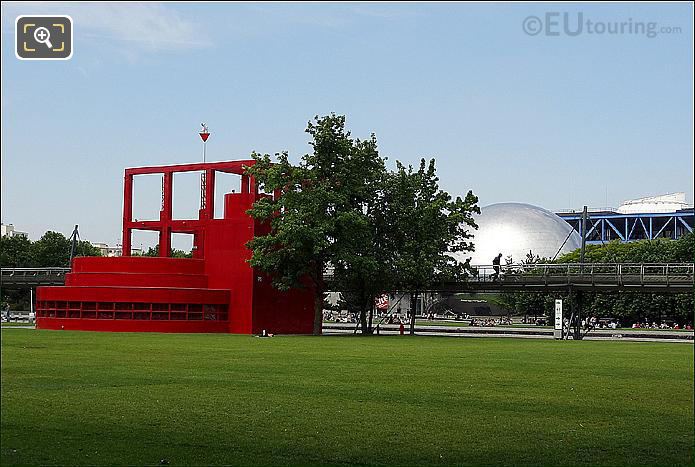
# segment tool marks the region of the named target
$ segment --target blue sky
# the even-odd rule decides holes
[[[200,122],[207,122],[213,135],[208,144],[208,160],[246,159],[251,151],[274,153],[287,149],[295,160],[309,150],[305,125],[315,114],[344,113],[354,136],[377,135],[382,156],[416,164],[420,157],[436,157],[442,186],[454,195],[474,190],[483,205],[506,201],[528,202],[553,210],[591,206],[617,206],[624,199],[684,190],[693,202],[693,7],[689,4],[284,4],[2,4],[2,220],[37,238],[48,228],[69,234],[73,225],[79,223],[82,239],[119,243],[122,206],[122,174],[125,167],[196,161],[203,155],[197,133]],[[70,14],[74,21],[74,58],[63,62],[21,62],[14,57],[14,19],[19,14]],[[565,12],[598,22],[652,22],[681,31],[649,38],[642,34],[525,35],[521,25],[529,15],[545,18],[547,12]],[[175,210],[193,212],[198,201],[195,177],[176,182]],[[142,210],[156,213],[159,197],[156,179],[136,184]],[[135,237],[134,245],[155,243],[153,237]],[[176,238],[175,246],[186,248],[188,241]]]

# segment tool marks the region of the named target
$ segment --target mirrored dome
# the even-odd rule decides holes
[[[543,258],[553,258],[560,249],[559,256],[581,247],[581,236],[572,230],[571,226],[557,215],[543,208],[523,203],[498,203],[481,208],[481,214],[474,217],[479,227],[474,235],[475,252],[464,254],[458,253],[457,257],[464,260],[470,256],[472,265],[490,265],[497,254],[502,253],[502,265],[510,255],[515,264],[524,261],[529,251]]]

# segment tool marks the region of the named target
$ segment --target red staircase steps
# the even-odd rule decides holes
[[[73,261],[72,272],[66,274],[65,287],[42,287],[37,302],[37,313],[39,318],[51,318],[43,321],[42,327],[50,329],[135,331],[146,330],[164,332],[228,332],[230,289],[209,289],[203,260],[150,257],[78,257]]]
[[[200,274],[145,273],[101,272],[80,272],[76,273],[67,273],[65,277],[65,286],[126,286],[167,287],[206,288],[208,284],[207,276]]]
[[[205,262],[201,260],[186,258],[173,258],[130,256],[128,257],[78,257],[73,260],[71,272],[127,272],[136,271],[140,273],[170,273],[193,274],[204,274],[205,270]]]

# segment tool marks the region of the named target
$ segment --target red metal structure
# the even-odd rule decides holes
[[[247,261],[252,255],[246,244],[253,237],[267,232],[268,226],[251,218],[246,212],[259,197],[270,195],[259,194],[254,179],[246,174],[244,167],[254,165],[254,160],[133,168],[125,170],[124,193],[122,257],[78,257],[73,260],[71,272],[67,274],[64,287],[38,287],[37,292],[37,327],[42,329],[117,331],[196,332],[218,332],[256,334],[262,332],[311,334],[313,327],[313,291],[307,288],[282,292],[273,288],[268,277],[250,267]],[[133,177],[146,174],[163,174],[162,206],[158,220],[133,221]],[[180,220],[172,217],[173,183],[175,173],[201,171],[201,206],[198,219]],[[224,194],[224,218],[214,219],[215,172],[233,173],[241,176],[241,192]],[[131,256],[131,237],[134,230],[159,231],[159,258]],[[193,258],[170,258],[172,233],[193,234]]]

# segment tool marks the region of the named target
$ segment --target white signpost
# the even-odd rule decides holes
[[[563,311],[562,306],[563,304],[562,299],[555,299],[555,314],[554,335],[555,339],[563,339]]]

